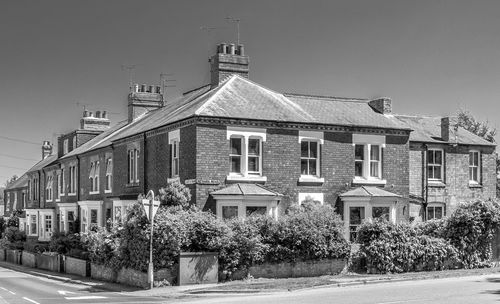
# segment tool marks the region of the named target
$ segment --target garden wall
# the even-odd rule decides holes
[[[37,254],[36,257],[36,262],[37,268],[51,271],[56,272],[60,272],[61,270],[61,256],[59,255],[51,255]]]
[[[312,261],[301,261],[294,263],[265,263],[258,265],[251,266],[247,271],[239,271],[234,273],[231,278],[234,279],[242,279],[250,275],[255,278],[278,278],[301,277],[309,277],[339,274],[345,267],[348,261],[340,259],[324,259],[326,260]]]
[[[17,264],[21,264],[21,259],[22,251],[18,250],[14,250],[8,249],[6,251],[6,261],[12,263]]]
[[[218,283],[218,253],[206,252],[181,252],[179,257],[178,272],[179,276],[178,281],[178,285],[198,284],[207,283]]]
[[[6,250],[4,249],[0,249],[0,261],[5,261],[6,259]]]
[[[21,259],[22,261],[22,265],[26,266],[27,267],[36,268],[36,254],[30,252],[24,251],[23,251]]]
[[[70,274],[74,274],[86,277],[90,276],[90,262],[83,260],[67,256],[65,256],[64,259],[64,268],[66,273]]]

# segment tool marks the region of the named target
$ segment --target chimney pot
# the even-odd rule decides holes
[[[235,44],[230,44],[229,47],[229,51],[228,53],[232,55],[235,55]]]
[[[102,111],[101,116],[103,119],[107,119],[107,111]]]
[[[95,116],[97,118],[101,118],[101,112],[100,111],[96,111]]]
[[[83,115],[83,117],[87,117],[88,115],[88,111],[86,110],[84,110]]]
[[[133,92],[135,93],[139,92],[139,85],[138,84],[134,84],[133,87]]]
[[[156,86],[156,90],[155,93],[160,94],[161,94],[161,86]]]
[[[225,54],[227,53],[226,49],[226,45],[225,43],[221,43],[220,45],[221,51],[220,53]]]
[[[91,111],[88,112],[88,117],[93,117],[93,112]]]
[[[244,46],[240,44],[239,46],[238,44],[238,55],[243,56],[244,56]]]
[[[154,93],[154,90],[152,85],[149,85],[148,88],[148,92],[150,93]]]
[[[140,92],[146,92],[146,84],[142,84],[140,90]]]

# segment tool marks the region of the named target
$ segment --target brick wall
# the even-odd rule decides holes
[[[106,171],[107,159],[113,157],[111,147],[107,147],[84,154],[80,156],[79,169],[79,177],[80,183],[79,187],[80,191],[80,199],[78,199],[82,201],[89,200],[106,200],[108,196],[111,196],[111,192],[110,194],[105,193],[106,181]],[[90,194],[91,185],[90,178],[91,161],[99,161],[99,193],[94,194]]]
[[[351,183],[354,176],[354,148],[352,144],[352,134],[343,132],[325,132],[321,155],[321,175],[326,181],[322,184],[299,184],[300,172],[300,145],[298,141],[299,130],[267,128],[267,140],[262,144],[263,170],[263,176],[268,177],[265,185],[268,189],[283,193],[284,197],[280,204],[279,208],[282,213],[291,203],[297,203],[298,192],[313,193],[323,193],[325,202],[333,204],[337,201],[338,195],[352,188]],[[208,197],[210,192],[224,187],[226,178],[229,172],[229,145],[225,126],[205,125],[198,125],[196,130],[197,146],[196,177],[198,181],[196,188],[196,203],[201,207],[215,211],[215,202]],[[397,193],[407,198],[409,194],[409,183],[408,153],[409,149],[408,136],[387,136],[383,174],[387,180],[386,191]],[[407,204],[401,204],[398,218],[403,217],[403,210]],[[206,183],[199,183],[200,179]],[[408,215],[407,210],[404,217]]]
[[[146,178],[147,190],[152,189],[156,194],[159,189],[167,184],[167,180],[170,176],[170,162],[169,164],[170,154],[167,133],[162,133],[147,138],[146,143]]]
[[[124,198],[137,198],[138,195],[144,193],[144,174],[145,154],[147,159],[148,153],[144,153],[144,141],[142,136],[130,141],[117,143],[114,147],[113,152],[113,192]],[[138,167],[138,175],[139,183],[130,184],[128,180],[128,150],[135,148],[139,150]]]
[[[449,215],[456,207],[458,203],[478,199],[496,198],[496,155],[493,148],[489,147],[476,147],[461,145],[455,147],[447,145],[434,145],[433,148],[439,148],[444,150],[445,158],[444,179],[442,184],[436,185],[432,183],[429,184],[428,202],[437,202],[446,204],[446,214]],[[425,182],[422,170],[425,169],[425,149],[422,143],[412,143],[410,149],[410,193],[422,197],[423,193],[421,189],[425,189]],[[481,153],[482,166],[481,171],[481,185],[476,187],[469,184],[469,150],[479,150]]]

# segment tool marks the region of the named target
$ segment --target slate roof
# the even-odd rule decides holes
[[[283,196],[279,192],[272,191],[258,184],[244,183],[237,183],[229,186],[225,188],[215,191],[210,194],[215,195],[238,195],[267,196]]]
[[[400,195],[381,189],[377,187],[369,186],[362,186],[346,192],[340,195],[340,197],[400,197]]]
[[[456,143],[460,144],[473,145],[494,146],[496,145],[468,131],[461,127],[459,127],[457,132],[451,129],[450,140],[447,142],[441,138],[441,117],[429,117],[419,116],[399,115],[395,115],[395,117],[404,123],[409,127],[414,130],[410,135],[410,141],[437,143],[445,143],[452,144]]]
[[[28,182],[28,178],[26,174],[23,174],[22,176],[18,178],[13,182],[8,185],[7,186],[4,190],[16,189],[17,188],[27,187]]]
[[[383,115],[376,112],[368,105],[368,100],[291,94],[283,94],[275,92],[238,75],[232,75],[217,87],[211,89],[208,85],[192,91],[176,100],[167,102],[165,107],[152,112],[147,118],[143,119],[133,127],[128,128],[114,139],[124,138],[194,116],[248,119],[286,122],[323,124],[349,126],[360,126],[380,128],[411,130],[407,125],[390,115]]]
[[[57,159],[57,155],[56,154],[52,154],[39,162],[32,167],[26,172],[31,172],[40,170],[45,167],[49,165]]]
[[[127,123],[128,121],[125,120],[118,123],[109,129],[104,131],[100,134],[96,136],[82,145],[71,151],[60,158],[61,159],[69,158],[69,157],[82,154],[90,151],[110,145],[113,138],[117,136],[119,132],[123,131],[124,127],[128,126]]]

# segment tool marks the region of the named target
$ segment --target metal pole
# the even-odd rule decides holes
[[[148,193],[148,197],[151,192],[150,206],[149,211],[149,215],[151,223],[150,238],[150,253],[148,269],[148,280],[150,283],[150,289],[153,289],[154,279],[153,257],[153,227],[154,223],[153,212],[154,197],[154,193],[151,189]]]

